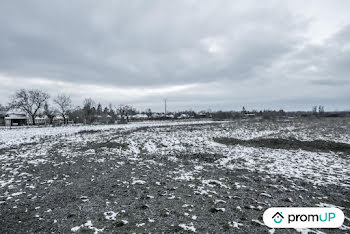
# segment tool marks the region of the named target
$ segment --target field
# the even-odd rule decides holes
[[[241,120],[217,122],[211,121],[157,122],[131,123],[127,125],[77,126],[46,128],[0,129],[0,233],[145,233],[171,233],[176,232],[221,233],[350,233],[350,120],[345,118],[314,119],[288,119],[276,121]],[[292,229],[278,230],[268,228],[263,224],[262,215],[267,208],[276,206],[296,206],[313,207],[334,206],[342,209],[346,217],[345,224],[338,229]]]

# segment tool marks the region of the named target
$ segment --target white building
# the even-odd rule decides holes
[[[18,126],[27,125],[28,119],[26,115],[27,114],[21,113],[7,113],[5,116],[5,125],[8,126]]]

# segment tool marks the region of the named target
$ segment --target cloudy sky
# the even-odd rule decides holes
[[[40,88],[54,96],[58,93],[70,94],[75,105],[80,105],[85,97],[90,97],[104,104],[130,104],[142,110],[148,108],[157,111],[161,111],[163,98],[167,96],[170,110],[191,109],[195,110],[210,109],[240,110],[244,106],[248,109],[262,109],[311,110],[312,105],[324,105],[326,110],[350,110],[350,0],[270,1],[195,0],[177,1],[152,0],[110,1],[42,1],[8,1],[0,2],[0,103],[6,104],[10,95],[20,88]]]

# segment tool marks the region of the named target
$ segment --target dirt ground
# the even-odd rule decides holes
[[[218,150],[196,150],[195,146],[200,144],[196,132],[210,135],[210,131],[216,131],[208,139],[216,146],[214,140],[215,136],[220,137],[216,132],[229,131],[228,126],[235,128],[238,123],[210,123],[212,124],[166,127],[149,127],[121,132],[117,130],[90,132],[86,131],[70,136],[46,137],[35,143],[0,149],[1,177],[2,184],[0,188],[0,233],[150,233],[192,233],[296,233],[300,232],[331,233],[349,233],[350,220],[346,219],[341,229],[298,230],[290,229],[270,229],[263,224],[262,215],[266,208],[280,206],[296,206],[311,207],[332,205],[342,209],[346,217],[350,217],[350,196],[349,181],[344,181],[345,186],[337,183],[319,184],[291,175],[273,173],[255,168],[227,168],[221,163],[227,156],[221,149],[234,146],[220,145]],[[175,140],[172,146],[181,149],[175,150],[159,143],[157,150],[139,147],[137,141],[129,141],[140,136],[148,138],[153,135],[165,134]],[[180,131],[194,141],[189,148],[181,148],[175,141],[181,136],[175,134]],[[279,123],[264,122],[264,129],[274,129]],[[350,166],[342,166],[344,180],[348,179]],[[341,156],[344,163],[349,162],[349,151],[342,151]],[[305,123],[298,123],[291,131],[295,136]],[[245,126],[255,128],[260,123],[239,123]],[[345,127],[335,132],[344,135],[349,128]],[[133,147],[138,147],[137,156],[129,151]],[[332,128],[331,122],[316,125]],[[291,123],[281,123],[283,129]],[[299,149],[307,152],[310,146]],[[328,150],[321,148],[323,154]],[[265,137],[272,137],[269,132]],[[261,147],[249,145],[244,147]]]

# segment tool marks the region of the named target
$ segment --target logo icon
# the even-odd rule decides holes
[[[273,219],[275,223],[281,223],[282,222],[284,218],[282,214],[282,212],[276,212],[274,216],[271,218]]]

